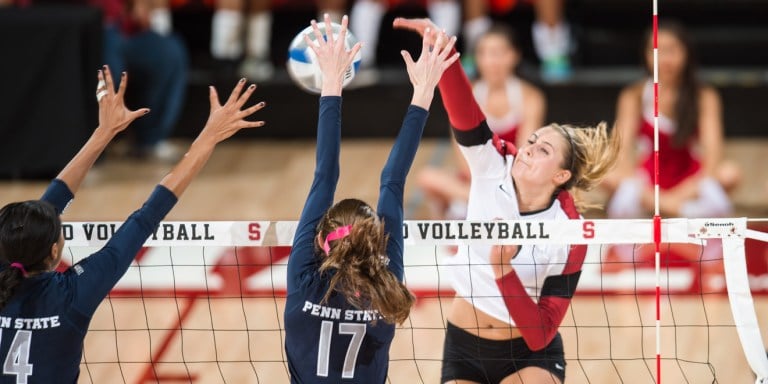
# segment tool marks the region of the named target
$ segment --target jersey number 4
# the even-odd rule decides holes
[[[342,373],[342,378],[349,379],[353,378],[358,354],[363,340],[366,333],[366,325],[357,323],[339,323],[339,334],[346,335],[352,335],[346,354],[344,361]],[[322,321],[320,334],[317,367],[317,376],[324,377],[328,377],[331,342],[333,334],[333,327],[334,323],[330,321]]]
[[[32,375],[33,371],[33,365],[29,363],[29,357],[32,334],[32,332],[27,330],[21,330],[16,332],[6,357],[3,364],[3,375],[16,375],[16,384],[26,384],[28,381],[28,377]],[[0,343],[2,340],[2,331],[0,331]]]

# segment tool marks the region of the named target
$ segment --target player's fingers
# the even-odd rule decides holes
[[[440,49],[442,48],[444,40],[444,37],[445,33],[441,31],[437,32],[437,36],[434,44],[430,52],[430,56],[433,60],[439,56]]]
[[[243,88],[246,80],[245,78],[241,78],[236,85],[232,91],[226,103],[227,104],[236,103],[240,94],[241,94]]]
[[[444,71],[452,65],[459,59],[460,55],[461,54],[457,52],[442,63],[442,70]]]
[[[309,34],[310,33],[308,33],[303,36],[304,38],[304,40],[308,47],[317,55],[318,55],[318,48],[319,48],[312,40]]]
[[[246,89],[239,97],[235,106],[239,109],[245,104],[252,94],[256,88],[256,84],[250,84]]]
[[[327,12],[324,15],[325,37],[326,41],[331,44],[335,42],[333,38],[332,28],[330,16]]]
[[[265,102],[261,102],[252,106],[241,111],[241,115],[243,119],[255,113],[265,107]]]
[[[428,36],[430,32],[430,28],[427,28],[423,36],[422,43],[422,49],[420,57],[427,57],[428,54],[429,56],[430,50],[430,45],[431,47],[429,36]]]
[[[215,108],[222,106],[220,104],[218,95],[216,90],[214,86],[209,86],[209,97],[211,109],[212,112]]]
[[[411,56],[409,52],[405,50],[401,50],[401,54],[403,57],[407,69],[409,73],[411,72],[411,68],[415,65],[415,63]]]
[[[440,59],[444,61],[446,60],[452,51],[455,44],[457,40],[456,36],[452,36],[444,48],[440,53]]]
[[[249,128],[256,128],[264,126],[266,123],[263,121],[257,121],[253,122],[249,121],[241,120],[238,129]]]
[[[357,42],[352,48],[349,52],[347,59],[347,61],[345,64],[345,68],[350,65],[351,65],[355,58],[358,54],[362,47],[362,42]]]
[[[97,71],[97,77],[98,81],[97,83],[96,94],[97,102],[100,102],[107,93],[106,88],[106,83],[104,79],[103,71],[101,69]]]
[[[312,29],[316,39],[316,43],[320,46],[322,46],[326,43],[321,32],[317,23],[314,19],[311,22]]]
[[[423,35],[424,31],[424,23],[420,20],[413,19],[409,19],[398,17],[393,21],[393,27],[396,28],[410,30],[418,33]]]
[[[103,70],[106,86],[107,93],[111,95],[114,94],[115,90],[114,89],[114,85],[110,70],[108,65],[103,65]]]
[[[127,84],[127,74],[124,70],[121,74],[121,80],[117,94],[118,97],[122,99],[124,96],[126,90]]]
[[[151,109],[147,108],[142,108],[135,111],[131,111],[128,116],[129,120],[132,121],[136,119],[149,113]]]
[[[339,33],[338,41],[340,41],[342,46],[343,46],[346,40],[348,21],[348,17],[349,16],[345,15],[342,17],[340,35]]]

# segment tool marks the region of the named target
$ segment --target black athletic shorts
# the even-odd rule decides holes
[[[517,338],[509,340],[493,340],[480,338],[450,323],[447,323],[442,365],[441,383],[453,380],[469,380],[475,382],[496,384],[508,376],[526,367],[539,367],[550,372],[563,383],[565,378],[565,360],[562,339],[559,332],[546,348],[535,352],[530,350],[522,338]]]

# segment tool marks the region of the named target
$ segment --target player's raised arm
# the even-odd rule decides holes
[[[448,37],[441,32],[434,43],[430,43],[428,38],[424,36],[421,54],[415,63],[407,51],[401,51],[413,89],[413,97],[396,140],[381,174],[380,194],[377,211],[384,222],[389,238],[387,246],[387,254],[390,259],[389,268],[399,279],[403,279],[403,236],[402,232],[403,214],[403,196],[405,180],[414,159],[428,115],[428,111],[434,95],[434,90],[444,71],[458,59],[459,54],[453,51],[455,37]]]
[[[211,86],[209,91],[211,107],[209,117],[203,129],[190,147],[188,151],[168,175],[164,177],[143,206],[129,217],[103,249],[78,264],[78,268],[70,268],[69,272],[76,288],[75,301],[78,310],[87,315],[92,313],[104,297],[120,279],[147,238],[156,228],[209,159],[216,145],[242,129],[263,126],[264,121],[247,121],[246,118],[264,107],[263,102],[244,108],[246,103],[256,88],[253,84],[245,88],[245,79],[241,79],[223,105],[221,105],[215,88]]]
[[[256,88],[256,84],[252,84],[243,91],[247,81],[243,78],[238,82],[225,103],[221,105],[216,89],[212,86],[209,87],[210,111],[208,119],[203,129],[192,144],[189,150],[169,174],[159,184],[167,188],[177,196],[181,195],[192,180],[199,172],[208,160],[215,146],[233,135],[242,129],[260,127],[264,125],[264,121],[250,121],[244,120],[264,107],[265,103],[261,102],[244,109],[246,103]]]
[[[211,112],[206,125],[185,156],[155,189],[144,205],[130,216],[103,248],[62,273],[55,271],[61,260],[64,244],[59,214],[49,201],[34,200],[7,204],[0,209],[0,253],[3,262],[0,266],[0,316],[7,319],[34,318],[57,319],[50,328],[28,325],[13,331],[26,337],[23,343],[1,343],[0,356],[19,356],[18,369],[4,371],[2,381],[53,383],[72,383],[77,381],[84,339],[90,320],[99,304],[124,274],[148,236],[152,233],[208,159],[215,145],[243,128],[262,126],[263,122],[251,122],[244,119],[263,107],[263,102],[245,109],[244,104],[256,87],[251,85],[244,92],[245,82],[244,78],[237,85],[225,104],[220,104],[215,89],[211,88]],[[85,147],[62,172],[52,186],[56,205],[63,189],[69,194],[77,189],[85,174],[111,138],[138,116],[140,111],[128,111],[122,103],[125,83],[117,93],[110,89],[111,79],[105,70],[104,85],[108,88],[97,91],[100,102],[100,127]]]
[[[80,150],[58,175],[40,199],[50,202],[60,214],[78,190],[87,173],[115,136],[126,128],[132,121],[149,112],[148,108],[143,108],[133,111],[125,106],[124,97],[127,86],[127,74],[123,71],[119,89],[116,92],[110,69],[105,65],[98,73],[98,83],[96,91],[96,98],[99,105],[99,125],[94,131],[91,136]]]
[[[468,131],[482,128],[490,134],[490,130],[484,125],[479,124],[485,121],[485,117],[475,99],[468,79],[459,60],[450,65],[446,70],[439,83],[442,99],[450,120],[451,125],[458,131]],[[396,18],[392,24],[396,28],[410,30],[420,34],[430,43],[435,42],[439,30],[430,19],[414,19]]]
[[[316,22],[312,21],[313,32],[317,38],[317,45],[306,36],[307,43],[315,51],[322,75],[322,87],[319,110],[315,169],[313,181],[300,218],[288,264],[288,293],[292,293],[307,276],[304,272],[316,264],[314,254],[314,240],[317,223],[332,203],[339,175],[339,162],[341,126],[341,94],[344,72],[360,49],[360,42],[349,51],[345,50],[344,43],[347,31],[348,17],[343,17],[341,30],[337,38],[332,35],[330,17],[325,14],[326,40],[323,36]]]

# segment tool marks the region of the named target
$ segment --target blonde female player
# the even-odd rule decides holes
[[[450,267],[454,273],[452,281],[456,296],[448,314],[442,373],[442,383],[563,383],[565,376],[565,362],[562,342],[558,330],[575,290],[587,247],[549,244],[539,246],[503,247],[475,246],[461,249]],[[593,188],[609,170],[618,154],[619,138],[609,135],[605,123],[593,128],[576,128],[554,124],[537,129],[519,150],[492,134],[481,111],[473,97],[470,85],[460,65],[456,64],[447,69],[438,85],[457,141],[470,167],[471,181],[467,220],[511,219],[532,220],[567,220],[580,218],[572,192]],[[424,34],[431,22],[425,19],[414,20],[396,19],[394,25]]]
[[[499,24],[490,27],[488,31],[480,37],[475,50],[475,60],[480,77],[473,86],[473,92],[478,103],[485,116],[489,128],[502,139],[519,147],[524,144],[534,130],[542,126],[545,114],[546,102],[544,95],[538,88],[517,76],[516,71],[522,57],[519,45],[512,29],[505,25]],[[458,169],[445,170],[433,167],[428,167],[420,171],[417,178],[419,185],[435,205],[437,218],[462,219],[466,216],[466,208],[469,191],[469,171],[463,158],[456,149]]]
[[[458,54],[450,54],[455,38],[448,40],[443,34],[439,36],[435,47],[424,44],[419,59],[414,63],[409,54],[403,51],[409,77],[413,87],[413,97],[399,134],[381,174],[380,195],[377,210],[357,199],[348,199],[332,204],[339,173],[341,114],[341,95],[343,74],[361,45],[355,45],[350,52],[345,52],[344,43],[348,21],[344,16],[339,37],[333,38],[330,28],[330,19],[325,17],[327,42],[313,20],[312,24],[319,44],[308,42],[317,55],[323,78],[319,112],[316,167],[313,182],[298,224],[287,268],[287,299],[284,317],[286,334],[285,347],[292,383],[384,383],[387,377],[390,347],[395,331],[395,323],[402,323],[408,316],[414,299],[403,283],[403,193],[406,177],[415,155],[437,84],[444,70],[458,59]]]
[[[245,79],[239,82],[224,105],[220,105],[215,88],[210,88],[211,109],[207,123],[184,157],[159,184],[142,207],[131,215],[103,248],[61,273],[55,271],[61,260],[64,244],[59,216],[73,198],[86,174],[111,140],[138,117],[149,112],[146,108],[135,111],[128,110],[123,102],[128,77],[123,73],[119,89],[116,93],[109,70],[106,66],[99,73],[99,125],[84,146],[50,185],[41,199],[7,204],[0,211],[0,326],[0,358],[4,362],[0,382],[27,383],[77,383],[84,340],[90,320],[100,303],[127,270],[140,248],[208,160],[217,144],[243,128],[263,126],[263,122],[251,122],[243,120],[263,107],[263,103],[241,110],[255,88],[253,84],[244,91]]]

